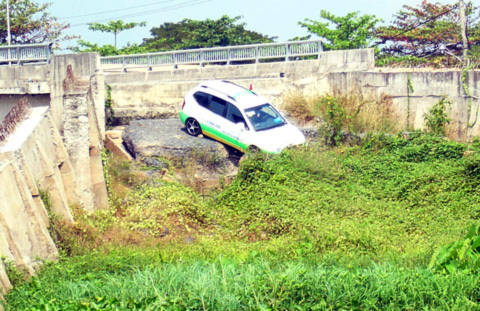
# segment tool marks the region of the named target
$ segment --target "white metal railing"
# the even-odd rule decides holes
[[[52,43],[45,43],[41,44],[30,44],[20,45],[0,46],[0,65],[11,64],[38,63],[41,62],[49,62],[50,57],[52,53]]]
[[[257,62],[268,59],[281,59],[287,61],[304,56],[319,56],[323,49],[321,40],[311,40],[309,41],[295,41],[280,43],[273,43],[220,47],[184,50],[139,54],[101,57],[101,64],[124,68],[131,67],[149,67],[163,65],[198,64],[202,65],[206,63],[226,63],[246,61],[253,61]]]

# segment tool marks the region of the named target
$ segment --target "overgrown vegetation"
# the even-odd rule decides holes
[[[452,103],[447,97],[443,97],[440,101],[433,105],[428,112],[424,115],[426,126],[427,131],[433,134],[441,136],[445,136],[446,132],[446,126],[450,123],[451,119],[448,117],[447,110],[451,107]]]
[[[476,272],[478,243],[478,216],[480,212],[480,162],[477,154],[479,144],[459,144],[435,135],[417,132],[406,135],[368,135],[356,144],[328,147],[320,143],[311,143],[273,156],[254,152],[242,160],[239,173],[232,183],[204,198],[190,188],[146,173],[127,162],[106,159],[112,208],[89,215],[76,211],[76,224],[63,228],[68,254],[57,264],[46,264],[39,275],[17,287],[7,296],[8,310],[89,310],[214,309],[251,310],[262,309],[289,310],[293,308],[328,310],[332,309],[393,310],[418,309],[437,309],[478,310],[480,280]],[[470,225],[477,229],[473,235],[465,231]],[[463,156],[467,149],[474,155]]]
[[[26,271],[16,266],[14,262],[2,256],[1,260],[6,273],[9,280],[12,286],[18,286],[23,284],[27,279],[28,275]]]
[[[349,133],[369,133],[395,132],[400,130],[400,125],[392,108],[392,99],[388,96],[384,94],[378,100],[372,96],[364,95],[360,90],[355,90],[347,94],[338,91],[328,95],[306,98],[300,94],[296,93],[291,93],[284,97],[283,109],[293,118],[299,120],[303,123],[313,123],[319,127],[321,136],[325,137],[327,143],[334,146],[343,141]]]

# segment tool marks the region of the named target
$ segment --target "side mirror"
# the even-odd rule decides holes
[[[239,122],[235,124],[235,127],[240,131],[244,131],[248,130],[244,122]]]

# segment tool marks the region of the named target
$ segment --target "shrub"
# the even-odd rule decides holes
[[[480,181],[480,156],[476,154],[469,157],[467,157],[463,163],[464,167],[464,172],[466,176],[473,179],[477,181]]]
[[[23,284],[28,278],[28,273],[26,269],[24,269],[17,267],[15,263],[12,261],[5,258],[7,257],[1,257],[1,260],[5,269],[5,271],[10,282],[12,286],[18,286]]]
[[[284,96],[283,101],[282,109],[291,117],[305,124],[315,119],[314,106],[315,99],[308,99],[300,93],[296,92],[290,92]]]
[[[400,130],[399,125],[392,108],[392,98],[384,94],[377,98],[365,96],[361,91],[357,90],[347,94],[337,91],[330,94],[311,98],[307,98],[297,93],[290,93],[284,99],[283,109],[292,117],[304,123],[307,122],[321,120],[320,126],[322,135],[324,135],[328,143],[332,145],[336,145],[343,139],[344,133],[386,132]]]
[[[397,156],[399,160],[409,162],[441,161],[448,159],[461,159],[467,147],[465,144],[450,141],[444,138],[419,132],[414,132],[406,136],[402,135],[396,135],[398,136],[379,134],[381,135],[370,135],[365,138],[363,142],[363,150],[376,150],[385,153],[389,153]]]
[[[450,123],[451,119],[448,117],[447,110],[452,104],[449,98],[443,97],[440,101],[433,105],[430,109],[424,116],[426,128],[428,132],[437,135],[441,136],[445,136],[446,126]]]
[[[351,118],[353,116],[348,116],[344,108],[340,106],[337,98],[332,96],[325,96],[319,100],[316,104],[317,113],[319,114],[324,122],[320,129],[321,132],[325,138],[327,144],[331,146],[335,146],[341,142],[343,137],[342,129],[346,126],[346,122],[349,117]]]
[[[454,273],[460,270],[465,270],[473,272],[477,272],[480,267],[480,224],[476,224],[471,226],[468,232],[464,238],[451,243],[437,251],[432,258],[430,263],[429,268],[438,271],[449,273]]]

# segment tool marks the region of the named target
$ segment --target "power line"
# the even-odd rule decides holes
[[[106,14],[119,12],[126,11],[134,9],[152,6],[165,3],[178,1],[176,0],[164,0],[162,1],[158,1],[136,6],[126,7],[121,9],[109,10],[101,11],[93,13],[89,13],[81,15],[72,16],[59,18],[59,20],[75,19],[78,18],[93,16]]]
[[[98,20],[91,22],[87,22],[70,25],[70,28],[87,25],[92,23],[109,21],[116,19],[124,19],[133,17],[144,16],[155,14],[162,12],[170,11],[197,5],[213,1],[214,0],[192,0],[174,5],[167,6],[156,10],[151,10],[139,12],[121,16],[118,16],[114,18],[110,18]]]

